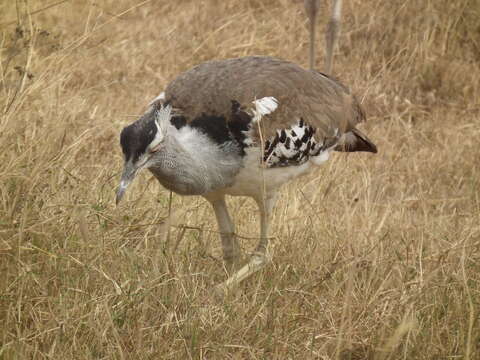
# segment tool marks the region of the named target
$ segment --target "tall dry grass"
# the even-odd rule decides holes
[[[364,129],[379,146],[379,154],[338,154],[317,173],[286,186],[275,213],[273,229],[275,255],[273,264],[240,286],[239,291],[222,301],[211,297],[212,285],[224,279],[219,243],[212,211],[201,198],[174,196],[170,218],[168,194],[145,172],[132,187],[124,204],[115,209],[113,198],[122,163],[118,139],[120,129],[141,114],[148,102],[177,74],[204,60],[257,54],[275,55],[307,66],[308,40],[306,22],[299,0],[253,0],[56,2],[19,0],[0,3],[1,54],[0,67],[0,359],[190,359],[476,359],[480,358],[480,199],[479,148],[480,78],[480,2],[473,0],[345,1],[343,29],[333,71],[360,96],[370,117]],[[250,251],[256,242],[258,221],[252,201],[232,198],[230,204],[245,251]]]

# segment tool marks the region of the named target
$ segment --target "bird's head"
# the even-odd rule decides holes
[[[120,136],[120,142],[124,156],[124,167],[120,183],[116,195],[116,203],[118,204],[122,198],[127,188],[141,169],[148,168],[155,163],[155,156],[161,152],[164,146],[167,131],[171,115],[171,105],[154,105],[137,121],[123,129]]]

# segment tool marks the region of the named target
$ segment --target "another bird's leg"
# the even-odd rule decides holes
[[[230,273],[234,268],[235,263],[239,258],[241,253],[239,245],[234,233],[234,225],[229,215],[224,196],[220,196],[212,199],[207,198],[212,205],[216,216],[223,250],[223,256],[227,270]]]
[[[258,200],[257,203],[259,206],[261,219],[260,240],[252,257],[249,262],[231,276],[223,283],[219,286],[225,290],[230,289],[237,285],[243,280],[250,276],[264,267],[271,259],[272,253],[272,249],[269,248],[268,229],[270,217],[271,213],[276,202],[276,195],[271,196],[264,200]]]
[[[310,35],[309,52],[309,62],[310,68],[312,71],[315,67],[315,38],[316,30],[315,32],[316,24],[316,19],[319,7],[319,0],[304,0],[304,5],[307,17],[309,18],[309,31]]]
[[[333,53],[337,40],[340,30],[340,20],[342,4],[342,0],[334,0],[334,2],[331,17],[327,26],[326,35],[325,33],[326,41],[326,66],[325,71],[327,74],[331,74],[333,62]]]

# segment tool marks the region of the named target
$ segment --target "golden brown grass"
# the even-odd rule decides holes
[[[343,31],[336,53],[334,71],[364,102],[370,121],[362,127],[379,146],[379,154],[338,154],[322,169],[285,187],[274,218],[275,262],[243,285],[223,302],[211,297],[212,285],[225,278],[212,210],[201,198],[173,196],[172,213],[168,221],[169,195],[146,172],[134,183],[123,206],[114,208],[114,192],[123,162],[117,136],[179,72],[208,59],[258,54],[276,55],[307,66],[308,38],[300,1],[283,0],[206,1],[150,1],[132,0],[95,2],[67,1],[42,10],[55,2],[18,0],[1,2],[0,123],[0,359],[226,359],[480,359],[480,125],[480,3],[474,0],[372,1],[351,0],[345,3]],[[252,201],[234,198],[230,202],[245,251],[250,251],[256,241],[258,222]]]

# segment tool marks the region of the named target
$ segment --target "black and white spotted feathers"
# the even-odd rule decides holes
[[[317,156],[324,150],[331,146],[331,142],[317,143],[314,137],[316,130],[314,127],[307,125],[301,118],[297,124],[287,129],[278,130],[275,136],[265,142],[264,147],[264,156],[263,161],[267,167],[279,167],[295,165],[299,165],[307,161],[310,157]]]
[[[296,124],[287,129],[277,130],[276,135],[265,141],[263,152],[263,163],[267,168],[293,166],[303,164],[312,157],[318,157],[326,150],[334,147],[340,138],[337,136],[325,139],[323,143],[318,143],[315,139],[316,128],[305,123],[302,118]],[[232,101],[232,117],[229,123],[230,130],[233,135],[242,148],[243,155],[245,148],[256,146],[252,138],[252,128],[257,121],[261,121],[261,117],[274,111],[277,105],[276,98],[264,98],[253,102],[255,103],[255,109],[245,110],[237,101]]]

